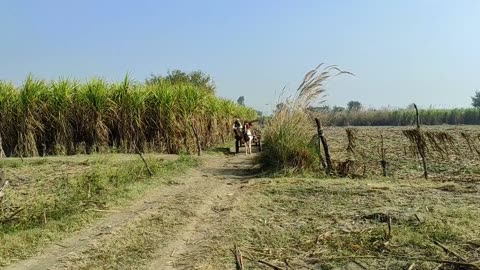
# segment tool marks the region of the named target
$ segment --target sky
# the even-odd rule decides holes
[[[287,87],[284,97],[294,93],[305,73],[320,63],[334,64],[356,76],[342,76],[328,82],[326,104],[344,106],[349,100],[357,100],[370,107],[403,107],[413,102],[425,107],[468,107],[476,89],[480,90],[480,1],[476,0],[329,0],[251,0],[235,1],[217,0],[135,1],[113,0],[42,0],[0,0],[0,79],[20,85],[28,74],[47,80],[66,77],[84,80],[94,76],[112,81],[121,80],[128,72],[135,80],[142,81],[153,73],[164,74],[169,70],[179,69],[186,71],[201,70],[211,75],[216,83],[218,95],[235,100],[240,96],[245,96],[245,103],[262,111],[270,111],[281,97],[282,88]]]

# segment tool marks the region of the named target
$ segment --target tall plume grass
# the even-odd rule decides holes
[[[352,74],[346,71],[341,70],[336,66],[324,66],[321,64],[314,69],[306,73],[294,96],[286,99],[277,106],[277,109],[271,119],[267,124],[263,134],[265,149],[261,156],[262,163],[269,167],[273,167],[277,169],[299,171],[311,169],[314,164],[318,164],[318,157],[315,146],[311,141],[315,133],[314,124],[315,123],[308,109],[312,103],[317,102],[321,103],[325,101],[326,85],[329,79],[344,74]]]
[[[183,151],[190,152],[195,150],[195,143],[192,126],[196,128],[202,148],[208,147],[225,140],[232,135],[230,128],[233,118],[252,119],[256,118],[256,112],[251,108],[240,106],[231,101],[216,97],[211,89],[185,81],[176,82],[162,79],[146,84],[138,83],[130,79],[128,75],[121,82],[111,83],[95,78],[83,83],[74,80],[62,79],[50,82],[39,80],[29,76],[19,88],[10,83],[0,80],[0,131],[6,156],[29,156],[84,153],[111,151],[132,153],[139,149],[143,151],[158,151],[172,153]]]

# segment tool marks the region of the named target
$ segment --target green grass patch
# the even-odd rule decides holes
[[[198,165],[198,160],[192,156],[181,155],[176,159],[165,160],[162,155],[147,154],[145,159],[154,173],[150,178],[143,162],[138,155],[101,154],[88,156],[62,157],[27,159],[23,161],[6,159],[0,161],[0,166],[5,169],[5,173],[11,184],[6,190],[4,198],[0,205],[0,243],[0,265],[7,265],[13,260],[27,257],[52,242],[63,238],[70,233],[78,230],[103,214],[87,209],[104,209],[125,204],[131,200],[139,197],[152,187],[168,183],[171,176],[181,173],[186,169]]]

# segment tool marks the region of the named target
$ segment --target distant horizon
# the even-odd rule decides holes
[[[477,32],[480,21],[480,1],[470,0],[455,1],[417,0],[395,1],[355,0],[335,1],[257,1],[249,0],[238,3],[214,0],[200,1],[183,0],[171,2],[145,0],[132,2],[107,0],[103,1],[87,0],[79,2],[67,2],[58,0],[36,1],[5,1],[0,4],[0,24],[5,25],[0,46],[0,80],[13,81],[17,86],[30,73],[39,78],[48,80],[69,77],[82,80],[97,76],[110,81],[120,81],[128,71],[136,81],[142,81],[151,74],[165,74],[169,70],[195,71],[200,70],[212,76],[216,84],[218,95],[235,101],[240,96],[244,95],[246,104],[262,111],[271,111],[283,87],[287,85],[287,92],[292,95],[306,72],[323,62],[336,65],[357,75],[337,77],[327,83],[327,103],[345,107],[348,101],[356,99],[367,106],[380,107],[388,106],[403,107],[415,102],[421,107],[470,107],[471,97],[480,86],[480,77],[477,73],[480,60],[480,37]]]

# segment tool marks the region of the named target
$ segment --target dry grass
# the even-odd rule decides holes
[[[269,267],[247,259],[264,260],[285,269],[399,269],[406,269],[414,262],[417,269],[470,269],[429,261],[433,260],[460,261],[455,255],[445,253],[434,241],[440,242],[470,262],[478,263],[480,259],[480,211],[477,206],[480,196],[479,157],[475,149],[480,128],[476,127],[456,126],[421,127],[424,133],[433,138],[427,138],[427,157],[430,174],[429,180],[423,180],[421,162],[409,139],[401,132],[406,128],[390,127],[362,127],[346,133],[344,128],[332,127],[324,128],[334,161],[338,164],[347,160],[354,160],[355,168],[347,177],[334,179],[290,178],[266,178],[250,180],[226,216],[217,222],[213,233],[205,238],[201,249],[190,255],[186,269],[225,269],[234,267],[234,257],[231,249],[235,243],[239,246],[247,262],[246,269],[270,269]],[[390,176],[382,178],[381,159],[381,136],[383,136]],[[388,234],[388,221],[391,217],[392,232]],[[469,142],[464,138],[468,134]]]
[[[146,155],[146,159],[154,173],[154,177],[149,177],[146,168],[138,155],[118,154],[60,157],[17,159],[12,158],[0,160],[0,170],[4,171],[6,177],[11,183],[5,191],[5,195],[0,205],[0,243],[0,265],[5,265],[14,260],[27,257],[54,241],[61,239],[84,227],[105,214],[86,210],[93,209],[107,209],[111,207],[121,205],[139,197],[150,187],[154,185],[168,184],[168,177],[175,173],[181,173],[185,168],[196,165],[196,161],[188,157],[151,154]]]
[[[411,182],[384,180],[349,180],[345,179],[325,180],[284,178],[275,180],[259,179],[244,189],[245,193],[238,199],[228,217],[219,222],[217,230],[203,245],[204,249],[191,262],[192,267],[196,266],[200,269],[232,269],[234,265],[233,255],[229,249],[236,243],[246,257],[264,260],[287,270],[286,262],[296,270],[306,266],[310,269],[360,269],[358,263],[369,269],[405,269],[415,261],[416,269],[433,269],[439,263],[427,262],[414,257],[450,260],[459,260],[453,256],[445,254],[432,240],[436,240],[458,252],[470,261],[478,261],[480,257],[479,237],[480,233],[480,213],[478,209],[479,191],[459,184],[434,182],[421,180]],[[247,260],[246,269],[270,269],[251,260]],[[388,218],[392,219],[391,239],[386,233]],[[381,257],[377,259],[352,259],[347,256],[368,256]],[[440,269],[454,269],[446,267]]]
[[[396,179],[417,179],[422,177],[422,165],[417,149],[402,132],[409,128],[393,127],[358,127],[355,136],[355,167],[354,174],[361,175],[365,173],[364,177],[377,177],[382,175],[381,162],[381,135],[383,135],[386,152],[386,159],[389,163],[389,173]],[[426,135],[426,152],[429,174],[432,180],[441,181],[450,181],[473,182],[480,181],[479,172],[480,158],[475,150],[469,146],[462,134],[469,134],[472,141],[478,145],[477,137],[480,132],[480,128],[473,126],[426,126],[421,128]],[[346,149],[348,145],[348,138],[345,133],[345,129],[340,127],[326,127],[325,133],[331,149],[332,157],[336,162],[341,162],[351,158],[351,154]]]
[[[325,85],[331,78],[344,74],[352,74],[348,72],[340,70],[337,66],[329,66],[325,67],[321,64],[314,69],[306,73],[302,82],[298,88],[293,98],[288,98],[277,105],[277,109],[272,117],[268,122],[262,135],[266,150],[262,153],[261,162],[265,165],[276,170],[287,171],[303,171],[311,169],[316,160],[316,147],[311,142],[313,127],[313,119],[307,108],[315,101],[323,102],[326,90]]]
[[[117,231],[110,237],[81,254],[76,254],[69,256],[66,262],[56,267],[59,269],[137,269],[146,264],[149,260],[153,259],[155,252],[171,239],[178,228],[184,225],[193,214],[190,210],[195,204],[200,202],[194,198],[190,198],[186,200],[184,196],[179,199],[175,198],[164,202],[169,207],[163,207],[152,212],[146,217],[131,222],[126,226]],[[186,201],[190,202],[185,205]]]

